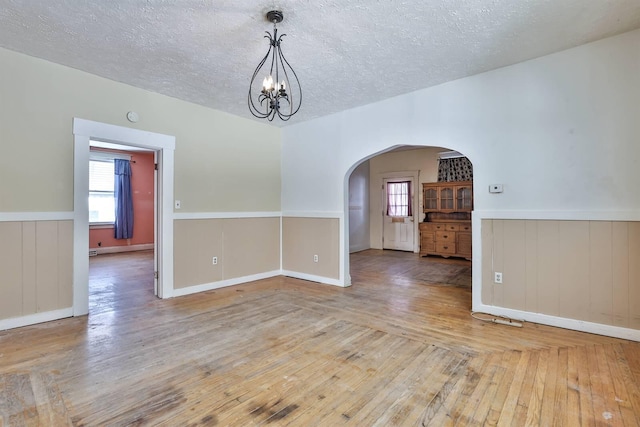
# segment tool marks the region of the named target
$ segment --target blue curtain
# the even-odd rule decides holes
[[[126,239],[133,237],[133,204],[131,186],[131,171],[130,162],[127,160],[114,159],[114,164],[115,178],[114,183],[115,211],[114,237],[117,239]]]

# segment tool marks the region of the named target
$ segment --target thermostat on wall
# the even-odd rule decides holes
[[[127,118],[130,122],[134,123],[138,122],[139,118],[138,114],[137,113],[133,111],[129,111],[127,114]]]
[[[491,184],[489,187],[489,192],[492,193],[502,193],[503,191],[503,185],[501,184]]]

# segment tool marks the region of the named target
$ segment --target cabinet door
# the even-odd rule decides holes
[[[469,232],[457,232],[457,250],[459,255],[466,258],[470,258],[472,254],[472,234]]]
[[[472,186],[459,186],[455,188],[456,194],[456,211],[472,211],[473,207],[472,198]]]
[[[454,211],[454,191],[453,187],[439,187],[440,203],[440,210],[445,211]]]
[[[438,210],[438,193],[436,187],[425,187],[423,194],[423,211],[425,212]]]
[[[426,253],[431,252],[432,254],[435,250],[435,241],[434,234],[430,232],[422,232],[421,235],[421,245],[420,249],[421,253]]]

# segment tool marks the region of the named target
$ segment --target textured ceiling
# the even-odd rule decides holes
[[[263,17],[266,11],[276,8],[283,10],[285,18],[278,31],[287,34],[281,46],[302,83],[304,100],[300,112],[287,123],[292,124],[548,54],[640,27],[640,0],[285,0],[279,1],[239,0],[0,0],[0,46],[135,86],[252,119],[246,101],[250,76],[267,49],[264,32],[273,28]],[[274,125],[284,124],[276,119]]]

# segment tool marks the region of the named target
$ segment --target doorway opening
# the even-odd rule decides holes
[[[397,257],[414,259],[403,264],[411,266],[406,272],[411,278],[431,283],[440,283],[471,288],[471,240],[471,206],[466,195],[472,190],[460,187],[461,213],[456,208],[458,193],[451,208],[445,204],[442,212],[435,213],[425,207],[423,186],[438,182],[440,158],[453,157],[456,152],[442,147],[414,146],[401,146],[379,152],[361,160],[352,167],[346,176],[349,206],[345,245],[350,250],[345,259],[345,275],[351,284],[352,274],[361,274],[351,270],[351,259],[357,260],[358,265],[374,265],[361,259],[373,257],[380,263],[385,259],[392,265]],[[457,252],[438,254],[429,249],[429,254],[424,251],[426,245],[436,245],[435,234],[441,239],[449,239],[453,244],[438,242],[438,249],[452,251],[459,242],[463,257]],[[431,235],[422,231],[426,222],[430,222],[429,226],[444,221],[440,226],[447,224],[446,219],[451,219],[450,229],[434,231]],[[365,200],[366,206],[352,206],[357,200]],[[368,245],[359,244],[354,248],[352,240],[360,242],[367,239]],[[391,253],[384,255],[379,250],[392,249]],[[362,194],[368,192],[368,201]],[[360,224],[369,224],[366,230]],[[356,228],[352,225],[356,218]],[[429,236],[433,241],[427,243]]]
[[[173,186],[175,137],[75,118],[73,123],[74,143],[74,219],[73,316],[86,315],[89,310],[89,211],[88,205],[89,195],[89,165],[91,141],[118,145],[130,150],[135,149],[144,149],[154,151],[157,167],[157,176],[154,206],[158,206],[154,215],[156,224],[153,242],[157,256],[153,257],[156,262],[157,282],[156,288],[158,298],[171,298],[173,291]]]
[[[133,301],[140,302],[143,298],[158,297],[156,276],[157,256],[155,241],[157,233],[157,189],[156,164],[157,152],[153,150],[90,140],[89,179],[89,310],[92,314],[116,309]],[[120,207],[118,215],[116,206]]]
[[[419,172],[405,172],[385,173],[382,179],[382,192],[381,196],[382,214],[382,248],[386,249],[410,252],[417,252],[418,246],[416,236],[417,232],[416,221],[417,194],[415,188],[419,178]]]

